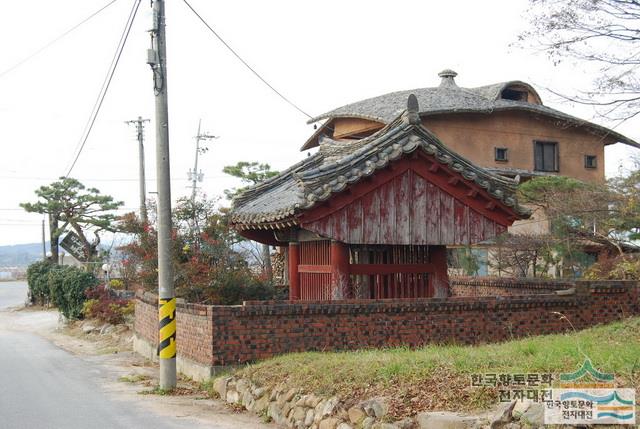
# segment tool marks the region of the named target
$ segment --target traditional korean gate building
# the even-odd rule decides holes
[[[518,205],[515,196],[516,180],[494,174],[476,165],[449,149],[421,123],[417,98],[410,94],[404,113],[372,135],[359,140],[339,141],[321,136],[318,152],[276,176],[245,191],[234,202],[232,225],[244,236],[259,242],[285,248],[291,300],[369,299],[443,297],[448,295],[447,262],[446,246],[468,245],[491,239],[502,233],[515,221],[529,216],[527,209]]]

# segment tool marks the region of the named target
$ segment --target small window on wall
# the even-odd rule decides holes
[[[558,172],[558,146],[557,142],[539,141],[534,141],[534,167],[535,171]]]
[[[585,155],[584,160],[584,164],[585,168],[592,169],[598,168],[597,167],[597,157],[594,155]]]
[[[496,147],[495,150],[495,161],[506,162],[508,161],[508,152],[507,148],[502,148]]]

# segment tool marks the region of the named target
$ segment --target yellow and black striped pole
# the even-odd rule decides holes
[[[176,320],[175,316],[176,308],[176,298],[169,298],[167,299],[159,298],[159,339],[158,354],[160,359],[175,359],[176,355]]]

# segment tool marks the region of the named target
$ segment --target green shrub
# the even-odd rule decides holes
[[[219,304],[226,305],[235,305],[240,304],[244,301],[257,300],[265,300],[282,299],[283,297],[279,296],[278,291],[268,282],[257,278],[245,271],[240,270],[236,271],[231,271],[223,273],[217,276],[212,285],[218,297]]]
[[[85,294],[86,290],[97,285],[98,281],[94,275],[83,270],[71,266],[62,273],[62,286],[60,291],[56,296],[57,305],[61,313],[67,318],[73,320],[81,318],[83,314],[83,306],[87,298]]]
[[[56,307],[60,307],[63,302],[64,296],[64,279],[69,270],[73,269],[68,266],[54,266],[48,273],[47,280],[49,301]]]
[[[50,298],[50,294],[48,282],[49,271],[55,267],[55,265],[48,261],[39,261],[28,266],[27,273],[27,279],[31,300],[31,302],[43,305],[49,302]]]
[[[85,318],[93,318],[95,313],[96,308],[99,304],[99,300],[97,299],[87,299],[83,304],[83,306],[82,313]]]
[[[97,281],[96,277],[80,268],[69,266],[59,266],[49,262],[42,261],[29,265],[27,272],[28,284],[32,303],[44,304],[51,303],[58,307],[61,313],[69,319],[77,319],[82,316],[83,304],[86,299],[85,290],[96,285]]]

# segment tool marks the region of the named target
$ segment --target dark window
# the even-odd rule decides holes
[[[507,148],[500,148],[496,147],[495,150],[495,161],[500,161],[504,162],[508,161],[507,150]]]
[[[502,92],[501,97],[504,99],[516,101],[528,101],[528,93],[527,91],[523,91],[511,89],[504,89]]]
[[[558,172],[558,145],[556,142],[534,141],[534,169],[538,171]]]
[[[589,168],[592,169],[597,168],[597,157],[594,155],[585,155],[584,160],[585,164],[585,168]]]

